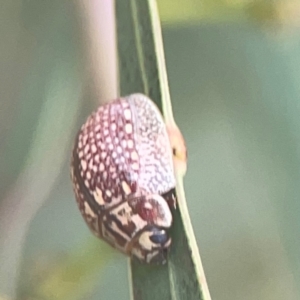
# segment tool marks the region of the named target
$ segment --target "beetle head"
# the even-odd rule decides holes
[[[166,261],[166,254],[171,242],[168,231],[172,223],[172,215],[169,207],[166,201],[161,195],[153,194],[132,199],[128,201],[133,213],[131,220],[143,220],[143,226],[139,226],[136,224],[140,229],[133,240],[131,251],[131,254],[140,260],[149,263],[156,263],[161,264]]]

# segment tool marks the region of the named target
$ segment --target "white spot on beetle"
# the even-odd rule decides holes
[[[101,172],[104,171],[105,167],[103,163],[100,163],[99,168],[100,173]]]
[[[87,141],[88,137],[86,134],[84,135],[82,141],[83,139],[83,144],[85,145]]]
[[[81,160],[81,165],[83,170],[85,171],[87,168],[87,162],[85,160]]]
[[[125,131],[127,134],[131,134],[132,132],[132,125],[130,124],[126,124],[125,127]]]
[[[85,201],[84,204],[85,214],[93,218],[97,217],[96,216],[96,215],[92,209],[91,208],[87,201]]]
[[[92,144],[91,149],[93,153],[96,153],[97,152],[97,148],[95,144]]]
[[[103,198],[102,191],[97,187],[96,186],[96,190],[93,194],[95,201],[100,205],[104,205],[105,203],[104,199]]]
[[[84,149],[84,153],[87,154],[89,150],[89,144],[87,144]]]
[[[129,109],[125,109],[124,112],[124,117],[128,120],[132,119],[131,118],[131,111]]]
[[[115,131],[117,127],[115,123],[113,123],[111,124],[111,128],[114,132]]]
[[[125,194],[125,195],[129,195],[131,193],[131,189],[129,185],[124,181],[122,181],[121,185],[122,183],[122,188]]]
[[[132,140],[128,140],[127,143],[127,147],[130,149],[134,148],[133,147],[133,141]]]
[[[139,165],[136,163],[134,163],[131,165],[133,170],[138,170],[139,169]]]
[[[109,169],[110,173],[115,173],[116,172],[116,168],[112,166],[111,165]]]
[[[136,151],[133,151],[131,154],[131,159],[134,160],[138,160],[138,155]]]

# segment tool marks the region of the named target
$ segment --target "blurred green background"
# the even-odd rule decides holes
[[[161,17],[167,67],[175,117],[186,139],[189,163],[185,183],[187,200],[211,295],[214,300],[300,299],[300,250],[299,230],[300,226],[300,186],[300,104],[300,3],[288,1],[196,0],[192,1],[158,0]],[[12,278],[17,278],[17,299],[129,299],[127,259],[94,238],[81,219],[75,203],[69,177],[69,163],[72,139],[80,125],[95,105],[84,67],[84,45],[80,33],[81,20],[72,0],[2,0],[0,12],[0,66],[0,179],[0,252],[0,294],[10,294],[16,285]],[[19,249],[21,254],[20,276],[15,276],[12,271]],[[19,235],[29,225],[24,241]]]

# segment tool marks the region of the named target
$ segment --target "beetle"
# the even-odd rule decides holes
[[[125,97],[121,97],[101,106],[89,116],[77,134],[72,154],[71,171],[71,176],[77,204],[82,215],[89,228],[94,234],[122,252],[145,263],[164,264],[171,244],[171,238],[169,232],[173,221],[172,210],[177,208],[174,189],[176,183],[175,179],[171,144],[167,128],[159,110],[152,100],[142,94],[133,94]]]

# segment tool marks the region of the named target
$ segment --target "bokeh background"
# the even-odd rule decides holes
[[[173,108],[177,122],[186,139],[189,162],[185,183],[187,200],[209,287],[213,300],[300,299],[300,238],[300,185],[300,4],[296,1],[204,0],[158,0],[162,24],[165,51]],[[96,105],[85,57],[86,42],[82,29],[83,20],[74,0],[0,0],[0,21],[0,96],[0,299],[11,299],[14,295],[19,299],[129,299],[127,260],[91,235],[80,216],[75,203],[69,177],[69,164],[72,141],[77,129]]]

